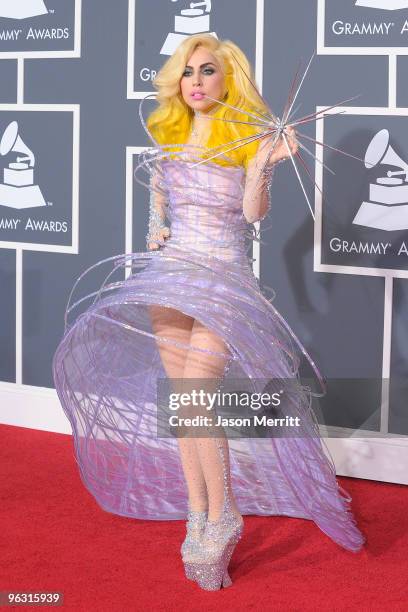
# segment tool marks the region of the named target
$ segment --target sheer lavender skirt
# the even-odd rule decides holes
[[[264,297],[246,259],[225,261],[168,244],[163,250],[113,257],[113,274],[121,274],[121,280],[112,283],[107,296],[101,291],[66,330],[53,358],[53,372],[56,388],[64,411],[72,426],[76,457],[83,483],[104,510],[124,516],[155,520],[185,519],[187,514],[187,491],[175,437],[157,437],[157,381],[166,377],[148,309],[150,303],[175,308],[197,319],[220,336],[228,348],[230,358],[224,372],[224,381],[243,378],[252,381],[255,391],[260,380],[278,379],[280,387],[288,392],[284,413],[301,419],[300,433],[293,437],[239,438],[230,439],[231,478],[235,497],[242,514],[283,515],[313,520],[323,532],[346,549],[357,552],[365,541],[350,510],[351,497],[337,484],[334,464],[319,434],[319,427],[311,405],[311,391],[299,380],[299,364],[305,357],[322,383],[319,371],[288,325],[269,300]],[[132,274],[123,280],[125,266],[132,265]]]

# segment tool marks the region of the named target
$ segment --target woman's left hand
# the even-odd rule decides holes
[[[296,137],[296,133],[294,127],[286,127],[285,130],[286,142],[282,134],[274,147],[273,151],[269,157],[268,164],[272,165],[282,160],[289,158],[290,156],[287,145],[287,143],[293,156],[297,153],[299,146]],[[275,139],[275,135],[271,135],[270,138],[263,139],[257,151],[257,156],[261,161],[265,162],[271,148],[271,144]]]

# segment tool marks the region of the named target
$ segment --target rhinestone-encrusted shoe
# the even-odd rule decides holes
[[[186,571],[199,585],[203,590],[218,590],[222,587],[227,587],[231,585],[232,581],[229,575],[228,570],[229,563],[236,545],[241,537],[243,530],[243,520],[239,521],[237,516],[233,513],[230,515],[224,514],[223,519],[216,522],[212,522],[208,521],[205,532],[202,538],[199,552],[195,555],[190,557],[190,561],[185,562]]]
[[[199,543],[204,532],[207,520],[207,511],[194,511],[189,508],[187,516],[186,531],[187,529],[186,537],[181,546],[181,553],[184,564],[189,558],[189,557],[197,552]],[[189,567],[185,565],[185,574],[188,579],[194,579],[194,577],[189,569]]]

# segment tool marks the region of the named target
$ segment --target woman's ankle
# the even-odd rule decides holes
[[[208,514],[208,520],[211,522],[217,522],[221,517],[221,513],[220,509],[213,511],[212,508]],[[237,517],[242,519],[243,518],[236,504],[231,504],[231,510]]]
[[[189,501],[188,505],[188,509],[191,511],[196,512],[208,512],[208,502],[197,502],[199,501],[191,502]]]

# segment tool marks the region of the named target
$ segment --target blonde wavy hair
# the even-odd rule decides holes
[[[182,42],[162,67],[153,80],[153,85],[158,91],[156,98],[158,106],[147,118],[147,127],[156,141],[161,145],[184,144],[188,139],[191,129],[194,113],[183,99],[180,89],[180,80],[190,57],[197,47],[202,46],[212,53],[218,61],[223,71],[227,93],[223,101],[242,110],[236,111],[219,103],[211,116],[215,118],[232,119],[236,121],[255,121],[246,112],[255,111],[268,112],[268,108],[252,86],[247,76],[255,83],[254,71],[246,56],[236,44],[229,40],[220,40],[209,34],[198,34],[189,37]],[[210,134],[206,146],[207,150],[222,145],[218,151],[226,151],[234,144],[226,145],[229,141],[257,134],[256,126],[209,119],[211,126]],[[248,162],[256,154],[260,139],[225,154],[235,163],[247,167]],[[231,165],[222,155],[211,161],[224,165]]]

